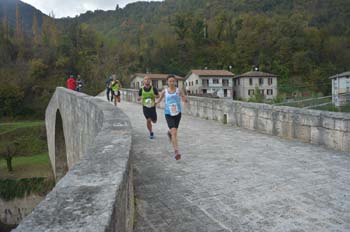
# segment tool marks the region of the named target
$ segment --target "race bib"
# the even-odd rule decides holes
[[[176,103],[171,103],[173,104],[169,104],[170,111],[170,115],[173,116],[175,116],[179,114],[178,108]]]
[[[145,98],[145,106],[148,108],[152,108],[152,99],[151,98],[147,98],[146,100]]]

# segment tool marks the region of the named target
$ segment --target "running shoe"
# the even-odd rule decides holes
[[[150,139],[154,139],[154,133],[152,131],[150,134]]]
[[[175,158],[176,160],[180,160],[181,159],[181,155],[178,150],[175,150]]]

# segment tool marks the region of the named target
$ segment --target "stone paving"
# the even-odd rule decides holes
[[[318,231],[350,231],[350,154],[333,151],[317,146],[266,135],[234,127],[227,126],[215,121],[211,121],[183,115],[179,130],[179,145],[183,158],[179,161],[175,161],[171,145],[166,135],[167,128],[162,109],[158,111],[158,122],[154,128],[156,139],[149,140],[141,106],[133,103],[122,102],[119,106],[129,116],[133,127],[133,159],[134,165],[136,204],[137,210],[135,232],[158,231],[281,231]]]

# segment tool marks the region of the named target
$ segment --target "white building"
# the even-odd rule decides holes
[[[232,98],[232,94],[233,80],[234,74],[228,71],[224,70],[191,70],[184,79],[186,79],[185,83],[185,87],[188,94],[197,95],[204,95],[204,96],[208,94],[222,98]]]
[[[350,71],[348,71],[343,73],[332,76],[330,78],[332,81],[332,101],[335,105],[336,106],[342,106],[350,102]]]
[[[167,84],[167,78],[169,74],[149,74],[141,73],[137,73],[133,75],[132,76],[132,80],[130,86],[131,88],[138,89],[142,87],[144,78],[146,76],[150,77],[151,81],[151,85],[161,90],[168,85]],[[184,78],[179,76],[175,75],[176,81],[177,79],[177,84],[176,84],[179,88],[183,88],[183,86]]]
[[[273,74],[266,73],[258,71],[250,71],[234,77],[233,84],[233,97],[236,99],[250,100],[248,99],[253,96],[256,88],[257,87],[262,95],[267,99],[274,99],[277,95],[277,75]]]

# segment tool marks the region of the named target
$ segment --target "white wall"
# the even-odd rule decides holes
[[[193,73],[187,78],[186,83],[186,89],[187,93],[188,91],[192,94],[203,94],[203,89],[204,89],[208,92],[206,93],[212,94],[217,93],[215,94],[219,97],[224,98],[224,89],[226,89],[227,93],[227,98],[232,98],[232,90],[233,82],[232,78],[228,77],[200,77]],[[203,80],[208,80],[209,82],[207,86],[203,85]],[[227,80],[228,82],[228,86],[223,86],[223,80]],[[214,79],[218,79],[218,83],[214,83]],[[196,81],[198,81],[197,85]]]

